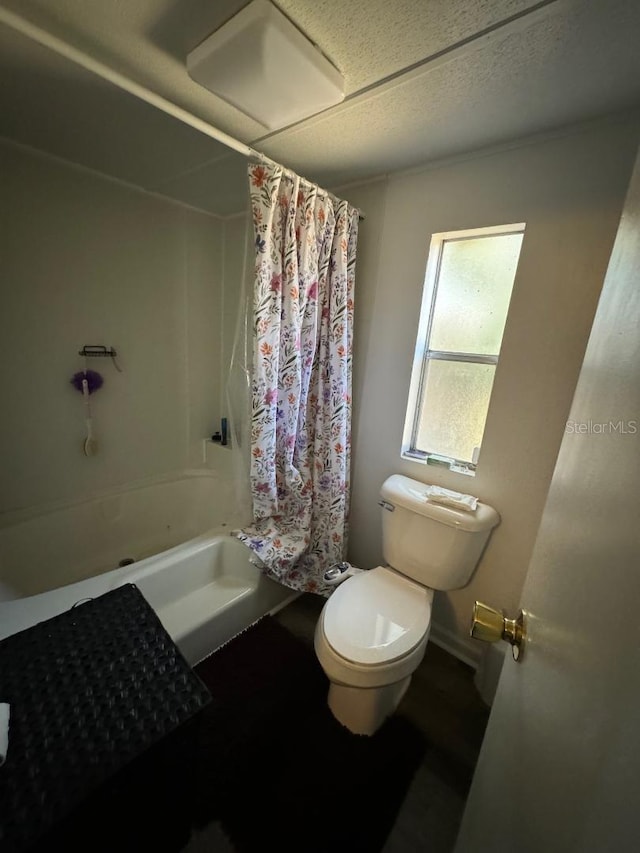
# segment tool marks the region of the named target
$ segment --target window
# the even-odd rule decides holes
[[[405,427],[402,452],[408,458],[445,464],[455,471],[473,474],[478,461],[495,373],[524,232],[525,224],[503,226],[437,234],[433,235],[428,258],[420,320]]]

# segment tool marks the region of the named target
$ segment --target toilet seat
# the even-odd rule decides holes
[[[386,665],[408,656],[423,643],[430,626],[432,591],[385,567],[380,567],[352,576],[337,588],[324,606],[322,621],[322,632],[329,646],[345,663],[367,668]]]

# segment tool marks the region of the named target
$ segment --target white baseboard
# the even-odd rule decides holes
[[[272,616],[276,614],[285,607],[301,596],[304,593],[292,590],[290,595],[270,609],[268,612],[268,615]]]
[[[440,647],[471,667],[476,671],[479,667],[482,659],[483,649],[479,642],[463,638],[451,631],[436,624],[432,624],[430,636],[430,640]]]

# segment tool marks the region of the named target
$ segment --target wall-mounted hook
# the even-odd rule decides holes
[[[98,345],[86,345],[77,353],[85,358],[102,357],[110,357],[114,366],[118,372],[123,372],[116,360],[117,351],[112,347],[107,348],[106,346]]]

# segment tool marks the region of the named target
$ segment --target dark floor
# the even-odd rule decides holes
[[[383,853],[412,853],[426,849],[431,853],[450,853],[453,848],[488,718],[489,710],[480,697],[473,680],[474,670],[433,643],[429,643],[423,660],[413,676],[409,688],[396,713],[403,715],[422,731],[431,746],[416,774]],[[316,622],[325,600],[313,595],[303,595],[275,616],[278,621],[306,642],[312,643]]]
[[[423,850],[433,853],[452,853],[489,712],[475,688],[472,669],[433,643],[429,643],[422,662],[414,674],[409,688],[396,713],[403,715],[422,731],[430,745],[411,785],[383,853],[416,853]],[[315,627],[324,599],[314,595],[303,595],[274,616],[280,623],[305,642],[312,645]],[[217,824],[211,824],[202,832],[195,835],[182,853],[233,853],[233,849]]]

